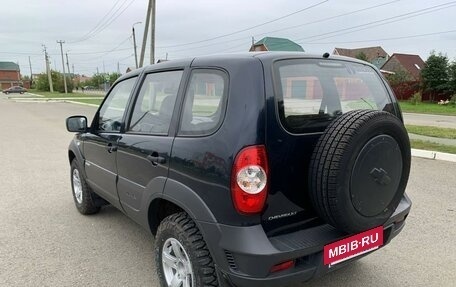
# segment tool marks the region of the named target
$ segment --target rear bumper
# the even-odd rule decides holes
[[[323,264],[323,246],[348,236],[329,225],[323,225],[291,233],[268,238],[260,225],[245,227],[240,227],[202,222],[198,222],[207,242],[212,255],[221,274],[229,281],[236,286],[278,286],[297,281],[306,281],[345,266],[350,262],[366,255],[366,254],[336,265],[330,268]],[[384,226],[384,245],[388,244],[402,229],[411,207],[410,199],[405,194],[396,210]],[[290,260],[295,260],[295,266],[289,269],[273,273],[270,272],[272,266]]]

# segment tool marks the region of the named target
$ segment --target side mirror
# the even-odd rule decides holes
[[[87,131],[87,118],[84,116],[73,116],[66,119],[66,127],[69,132],[83,132]]]

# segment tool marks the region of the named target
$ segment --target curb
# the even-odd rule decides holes
[[[452,154],[440,152],[416,149],[411,149],[411,152],[412,156],[417,157],[434,160],[440,160],[452,162],[456,162],[456,154]]]
[[[99,107],[99,105],[93,104],[85,103],[74,101],[68,100],[64,100],[63,102],[75,104],[94,107]]]

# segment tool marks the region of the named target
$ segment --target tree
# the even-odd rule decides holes
[[[361,52],[359,53],[354,57],[360,60],[362,60],[368,62],[368,58],[366,54],[363,52]]]
[[[393,73],[395,74],[390,74],[386,76],[387,79],[391,86],[395,86],[409,81],[409,78],[408,73],[401,69],[398,70]]]
[[[113,73],[109,74],[109,82],[111,86],[121,75],[122,74],[117,73],[113,72],[115,73]]]
[[[448,83],[449,79],[448,66],[448,58],[440,52],[437,56],[433,51],[426,61],[425,66],[422,70],[421,74],[423,82],[424,89],[430,92],[431,96],[431,100],[433,100],[435,94],[444,92],[448,91]]]
[[[404,70],[400,69],[398,69],[392,74],[387,75],[386,78],[388,81],[391,87],[394,91],[399,100],[403,100],[405,96],[409,93],[410,90],[417,91],[415,92],[419,91],[419,83],[410,80],[410,76]]]
[[[65,90],[64,87],[63,75],[60,73],[56,71],[52,71],[51,74],[53,85],[54,90],[59,92],[64,93]],[[36,88],[40,91],[50,91],[49,83],[47,74],[43,73],[36,78]],[[67,78],[67,87],[70,93],[73,89],[73,82],[68,76]]]
[[[102,86],[104,82],[105,84],[107,75],[102,73],[98,73],[98,74],[93,75],[91,79],[87,84],[94,87],[98,89],[102,87]]]
[[[451,94],[456,95],[456,61],[453,61],[449,66],[448,70],[449,74],[449,78],[448,89],[453,93]]]
[[[47,74],[43,73],[40,73],[34,80],[36,89],[40,91],[50,91]]]

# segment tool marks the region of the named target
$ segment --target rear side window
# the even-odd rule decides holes
[[[275,89],[278,106],[279,117],[283,126],[289,131],[293,133],[316,132],[323,131],[327,124],[336,117],[351,110],[362,109],[387,110],[392,109],[390,99],[386,89],[381,79],[375,70],[369,66],[357,63],[333,60],[309,59],[294,59],[275,62],[274,66],[275,80]]]
[[[228,78],[225,72],[219,70],[203,69],[199,69],[192,72],[185,96],[180,128],[179,135],[206,135],[212,133],[219,127],[224,115],[225,105],[227,96]]]

